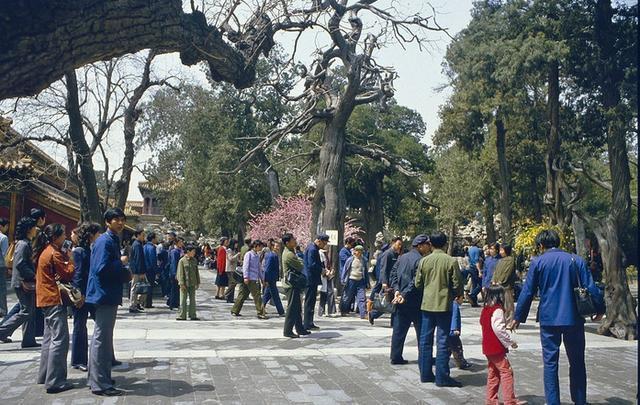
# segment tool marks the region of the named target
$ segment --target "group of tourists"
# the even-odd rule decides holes
[[[338,254],[338,266],[332,265],[328,234],[319,234],[302,250],[293,234],[287,232],[278,240],[244,240],[241,248],[234,239],[222,238],[217,249],[201,249],[169,232],[161,243],[156,233],[135,229],[130,247],[120,240],[127,219],[121,209],[111,208],[104,213],[105,233],[101,224],[83,223],[69,235],[62,224],[47,224],[43,211],[36,209],[17,223],[12,246],[7,243],[8,220],[0,218],[0,270],[11,271],[11,283],[19,302],[8,312],[5,295],[0,296],[0,309],[6,317],[0,325],[0,340],[5,343],[20,325],[23,329],[22,348],[41,347],[38,383],[45,385],[47,393],[63,392],[74,387],[68,383],[66,361],[70,338],[67,324],[68,306],[72,307],[73,331],[71,339],[72,367],[88,372],[88,384],[93,394],[108,396],[122,395],[111,376],[111,368],[119,363],[114,357],[113,334],[118,306],[122,304],[123,284],[130,282],[129,312],[136,315],[153,306],[151,294],[157,282],[169,308],[178,310],[177,320],[196,320],[195,291],[201,286],[197,255],[215,265],[216,298],[232,303],[231,315],[240,316],[244,302],[252,295],[258,319],[267,319],[266,307],[270,303],[284,319],[283,336],[293,339],[319,329],[315,315],[344,316],[354,312],[372,324],[384,313],[391,313],[390,363],[396,365],[409,364],[403,355],[406,336],[413,325],[418,343],[418,364],[421,382],[444,387],[461,387],[461,383],[451,377],[449,365],[451,354],[458,368],[466,369],[472,366],[464,357],[460,309],[465,297],[473,307],[483,302],[481,314],[482,348],[488,363],[486,403],[497,403],[500,387],[504,404],[518,403],[514,388],[513,372],[506,354],[517,345],[508,332],[526,321],[533,298],[539,295],[538,317],[541,327],[546,403],[559,404],[558,363],[560,342],[564,341],[571,369],[571,398],[576,403],[586,403],[586,386],[584,320],[577,312],[574,295],[575,279],[589,291],[597,310],[596,321],[604,314],[604,302],[583,259],[559,249],[559,235],[553,231],[542,231],[535,240],[541,254],[532,260],[516,304],[516,285],[519,280],[510,245],[467,246],[464,259],[452,257],[444,251],[448,238],[441,232],[413,237],[410,250],[404,251],[401,237],[379,245],[371,260],[362,241],[347,237]],[[42,346],[35,341],[39,310],[44,315]],[[92,318],[96,326],[89,346],[86,319]],[[287,308],[281,301],[277,283],[282,280]],[[70,289],[79,291],[80,298],[75,300]],[[376,281],[367,297],[371,277]]]

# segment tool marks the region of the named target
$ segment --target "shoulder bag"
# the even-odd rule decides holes
[[[573,288],[574,296],[577,309],[579,315],[584,318],[592,316],[597,313],[594,303],[589,291],[581,285],[580,277],[578,267],[576,263],[575,259],[572,255],[571,260],[571,269],[575,273],[577,282],[577,286]]]
[[[242,283],[244,282],[244,278],[243,271],[241,267],[236,267],[232,274],[233,279],[237,282],[235,283]]]
[[[64,306],[72,306],[80,307],[82,303],[83,297],[81,291],[70,283],[61,281],[61,280],[55,269],[52,258],[51,264],[52,272],[54,275],[54,277]]]
[[[300,290],[305,288],[307,284],[307,279],[305,275],[299,272],[293,271],[290,270],[287,274],[287,283],[292,286],[291,287],[296,289],[300,289]]]
[[[391,294],[386,293],[381,291],[381,292],[375,295],[373,303],[373,309],[379,312],[386,313],[393,313],[395,310],[395,305],[391,303],[392,299]]]

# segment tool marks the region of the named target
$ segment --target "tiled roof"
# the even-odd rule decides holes
[[[32,159],[26,157],[22,157],[18,159],[0,160],[0,170],[11,170],[15,171],[30,170],[33,168],[32,163],[33,163]]]

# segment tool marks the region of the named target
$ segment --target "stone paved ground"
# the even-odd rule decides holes
[[[465,385],[460,389],[441,388],[419,382],[415,336],[410,335],[404,355],[411,363],[404,366],[393,366],[387,363],[391,330],[387,318],[380,318],[374,327],[356,318],[321,318],[316,322],[322,329],[305,338],[289,340],[282,337],[283,319],[276,316],[263,322],[255,318],[253,303],[247,302],[240,318],[231,318],[230,305],[213,299],[212,273],[202,271],[204,288],[197,293],[199,322],[181,322],[157,299],[155,304],[159,307],[139,315],[132,315],[120,308],[115,333],[116,356],[126,363],[113,372],[118,387],[126,390],[126,396],[106,399],[92,395],[86,386],[86,374],[69,368],[69,380],[78,388],[58,395],[46,395],[43,387],[35,384],[39,352],[19,349],[20,332],[14,333],[14,343],[0,345],[0,404],[215,404],[272,404],[295,403],[331,404],[337,403],[382,404],[477,404],[483,401],[486,370],[480,347],[479,310],[465,305],[463,309],[463,341],[468,359],[475,364],[471,371],[452,370],[452,375]],[[592,404],[635,404],[637,388],[637,342],[624,342],[588,333],[586,353],[589,377],[589,399]],[[542,373],[537,325],[532,320],[521,327],[516,336],[521,347],[510,355],[515,372],[517,395],[533,404],[543,404]],[[568,390],[568,366],[565,358],[561,356],[560,375],[563,401],[570,401]]]

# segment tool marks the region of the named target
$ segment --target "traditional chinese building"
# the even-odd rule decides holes
[[[46,213],[48,223],[62,223],[69,229],[76,227],[80,218],[79,189],[77,184],[70,178],[68,170],[31,142],[25,141],[0,151],[0,216],[8,218],[10,223],[9,236],[13,236],[15,225],[21,217],[28,216],[32,208],[42,208]],[[10,127],[11,121],[0,117],[0,143],[10,145],[20,138],[20,134]]]

